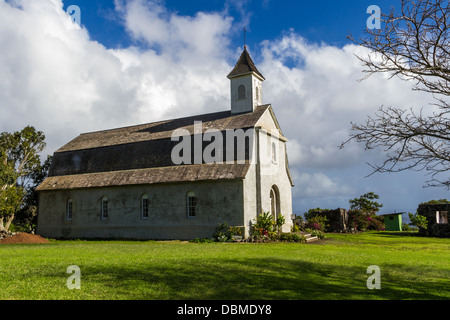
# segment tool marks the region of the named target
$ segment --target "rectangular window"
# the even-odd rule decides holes
[[[147,198],[143,198],[142,201],[142,215],[141,215],[143,219],[148,219],[149,213],[149,199]]]
[[[102,219],[107,219],[108,217],[108,200],[102,200],[102,211],[101,213]]]
[[[192,196],[189,196],[188,199],[188,218],[192,218],[196,216],[196,212],[197,198]]]
[[[72,220],[73,203],[72,202],[70,199],[68,202],[67,200],[66,211],[66,219],[68,220]]]
[[[448,211],[437,211],[436,214],[436,219],[438,224],[448,224]]]

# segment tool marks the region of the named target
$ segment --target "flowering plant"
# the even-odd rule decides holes
[[[385,230],[384,222],[382,217],[378,216],[374,211],[368,212],[364,212],[360,210],[348,210],[348,225],[352,228],[359,231],[374,230],[381,231]]]
[[[329,221],[328,220],[325,216],[316,215],[316,216],[309,218],[306,224],[306,228],[307,228],[324,232],[329,225],[325,223]]]
[[[262,214],[257,216],[255,223],[253,226],[253,236],[260,238],[267,238],[272,239],[276,237],[278,231],[284,223],[284,218],[279,218],[275,219],[269,212],[263,212]]]

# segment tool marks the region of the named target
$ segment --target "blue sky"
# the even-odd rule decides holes
[[[414,212],[420,202],[448,197],[448,189],[422,188],[427,178],[424,172],[404,172],[400,174],[378,174],[367,177],[371,172],[367,162],[379,163],[384,159],[382,150],[365,151],[362,145],[350,144],[340,151],[338,145],[349,136],[350,122],[361,122],[383,105],[418,108],[426,106],[431,102],[427,95],[411,91],[410,84],[381,75],[359,82],[363,75],[362,68],[354,54],[368,54],[345,38],[351,32],[356,38],[362,35],[369,17],[365,10],[371,5],[378,5],[384,13],[398,1],[283,1],[277,0],[229,1],[85,0],[0,0],[0,105],[3,116],[0,120],[0,131],[16,131],[27,125],[33,125],[46,134],[48,147],[45,152],[50,154],[81,133],[229,109],[229,81],[227,77],[243,48],[243,25],[248,30],[246,40],[251,56],[266,79],[263,90],[263,103],[271,103],[288,142],[289,162],[294,179],[293,198],[294,213],[300,214],[311,208],[348,208],[348,200],[372,191],[380,195],[382,213],[410,211]],[[78,5],[81,11],[81,28],[74,28],[65,10],[71,5]]]
[[[194,16],[199,12],[226,12],[234,18],[233,26],[232,45],[238,46],[243,44],[243,33],[240,29],[245,25],[247,30],[247,45],[257,48],[262,41],[279,37],[290,29],[300,33],[311,42],[324,42],[341,47],[349,42],[346,37],[349,32],[355,35],[361,35],[365,27],[368,16],[366,11],[369,6],[375,4],[385,11],[396,5],[396,1],[381,0],[337,1],[314,1],[266,0],[236,1],[202,0],[186,1],[167,0],[158,2],[164,5],[169,12],[185,16]],[[64,0],[64,9],[71,5],[78,5],[82,13],[82,23],[89,31],[91,37],[110,48],[127,47],[135,42],[130,38],[121,22],[120,14],[116,12],[114,0]]]

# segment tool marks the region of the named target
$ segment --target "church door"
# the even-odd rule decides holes
[[[279,201],[278,199],[276,190],[272,187],[270,191],[270,212],[272,216],[276,219],[278,217],[279,211],[278,213],[279,205]]]

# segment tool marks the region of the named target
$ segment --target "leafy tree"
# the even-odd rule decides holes
[[[427,229],[428,222],[425,216],[420,215],[416,213],[417,214],[408,213],[409,217],[411,222],[410,225],[415,226],[419,228]]]
[[[381,107],[375,115],[368,117],[365,123],[352,123],[352,132],[349,139],[342,143],[341,147],[353,140],[364,144],[366,149],[383,148],[386,152],[385,160],[380,164],[371,164],[374,172],[397,172],[410,169],[424,170],[432,177],[425,183],[429,186],[443,186],[450,187],[450,179],[445,174],[450,168],[450,104],[448,100],[450,93],[450,24],[448,20],[450,13],[450,5],[448,0],[400,0],[401,8],[399,12],[392,8],[389,13],[383,13],[381,19],[384,27],[380,29],[366,29],[366,36],[356,41],[350,34],[349,39],[372,52],[367,57],[363,56],[358,57],[363,64],[367,77],[379,73],[415,83],[412,89],[430,94],[430,105],[435,109],[417,112],[399,107]]]
[[[4,226],[4,230],[8,230],[10,225],[13,219],[8,217],[14,217],[14,214],[19,210],[22,200],[24,193],[23,188],[13,185],[5,187],[1,194],[0,199],[0,213],[1,211],[0,222]],[[7,217],[5,225],[4,222],[4,218]]]
[[[437,200],[431,200],[426,202],[420,203],[420,205],[435,204],[450,204],[450,200],[449,202],[447,199],[441,199]]]
[[[349,200],[350,206],[350,210],[357,210],[361,211],[365,213],[374,212],[374,213],[378,212],[383,205],[373,200],[375,199],[379,199],[379,195],[376,194],[372,192],[369,192],[357,198]]]
[[[319,214],[320,216],[320,213],[329,211],[331,210],[327,209],[316,208],[314,209],[309,209],[307,213],[306,211],[304,214],[305,220],[309,221],[309,220],[313,218]]]
[[[30,176],[31,180],[26,186],[24,190],[25,194],[24,193],[23,204],[19,211],[15,214],[14,218],[13,223],[15,230],[23,230],[27,232],[31,232],[35,230],[37,222],[38,204],[38,194],[36,189],[42,182],[47,176],[51,165],[52,156],[47,156],[47,158],[42,165],[38,166],[35,171],[32,172]]]
[[[3,132],[0,135],[0,184],[0,201],[2,205],[0,209],[0,230],[8,230],[16,212],[21,207],[24,195],[24,188],[30,180],[32,176],[41,166],[39,153],[45,148],[45,136],[41,131],[37,131],[34,127],[28,126],[20,131],[11,133]],[[16,200],[16,204],[11,202]]]
[[[349,200],[350,205],[350,209],[348,213],[348,223],[350,227],[359,230],[363,231],[368,230],[384,230],[384,219],[376,214],[383,205],[374,200],[379,199],[378,195],[372,192],[369,192],[357,198]]]

